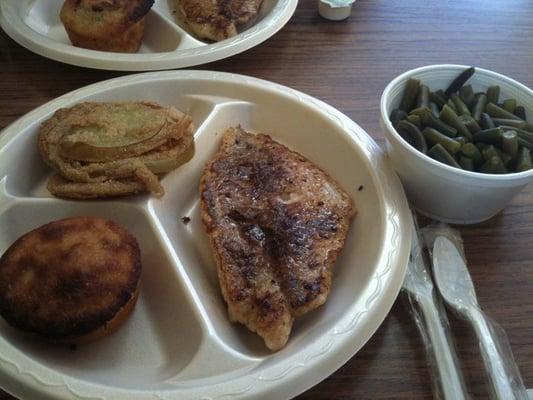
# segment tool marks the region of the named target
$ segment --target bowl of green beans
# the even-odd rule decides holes
[[[476,223],[489,219],[503,209],[508,202],[529,183],[533,181],[533,90],[510,78],[492,71],[467,66],[446,64],[425,66],[405,72],[391,81],[384,90],[381,99],[381,125],[386,137],[386,144],[389,160],[399,176],[409,199],[415,208],[424,215],[449,223],[466,224]]]

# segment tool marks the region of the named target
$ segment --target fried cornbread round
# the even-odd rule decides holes
[[[134,236],[121,226],[109,220],[91,217],[75,217],[51,222],[27,233],[14,242],[0,258],[0,315],[13,327],[38,335],[52,341],[70,343],[84,343],[107,335],[116,330],[132,311],[139,293],[141,270],[140,248]]]
[[[74,46],[97,50],[134,53],[138,50],[144,33],[145,17],[155,0],[65,0],[60,13],[60,18],[71,41]]]

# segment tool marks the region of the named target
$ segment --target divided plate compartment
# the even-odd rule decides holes
[[[20,1],[7,1],[0,4],[0,22],[4,30],[16,41],[23,46],[43,56],[67,63],[93,68],[117,70],[155,70],[185,67],[202,64],[228,57],[246,50],[269,38],[285,25],[294,12],[298,0],[264,0],[255,21],[239,28],[239,33],[234,37],[215,43],[198,37],[192,33],[178,9],[177,0],[156,0],[146,17],[145,30],[139,51],[131,54],[98,51],[75,47],[71,43],[58,15],[64,0],[22,0]]]
[[[272,83],[237,75],[197,71],[177,71],[129,76],[103,82],[69,93],[31,112],[7,128],[0,136],[0,255],[20,236],[46,222],[78,215],[89,215],[112,219],[126,227],[139,241],[143,261],[142,289],[134,312],[117,332],[96,342],[79,346],[75,350],[46,343],[20,333],[0,320],[0,381],[12,394],[33,398],[160,399],[289,398],[318,382],[343,364],[366,342],[385,317],[402,285],[409,246],[410,214],[400,185],[385,163],[381,151],[364,131],[341,113],[312,97]],[[275,353],[269,351],[261,338],[241,325],[230,323],[219,287],[216,268],[200,216],[198,183],[205,166],[216,152],[224,129],[238,125],[250,131],[270,134],[274,139],[301,153],[322,168],[349,193],[358,209],[342,252],[335,266],[332,290],[325,305],[296,320],[287,347]],[[41,160],[37,147],[38,126],[58,109],[84,101],[123,101],[146,100],[177,108],[190,114],[195,123],[195,154],[192,160],[164,176],[161,181],[166,193],[160,200],[145,194],[126,198],[74,201],[53,198],[46,189],[46,182],[51,173]]]

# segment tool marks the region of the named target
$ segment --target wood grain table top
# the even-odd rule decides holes
[[[245,74],[272,81],[303,91],[332,105],[357,122],[381,145],[385,142],[379,126],[379,104],[381,93],[390,80],[404,71],[423,65],[446,63],[472,65],[496,71],[515,79],[529,87],[533,88],[533,2],[529,0],[465,0],[461,1],[415,0],[357,0],[348,20],[332,23],[319,17],[315,0],[301,0],[293,17],[282,30],[265,42],[241,54],[196,68]],[[522,192],[498,215],[485,223],[459,228],[463,237],[468,263],[482,309],[505,329],[526,387],[533,387],[533,184]],[[349,361],[328,378],[298,396],[298,400],[397,399],[432,399],[431,381],[422,340],[410,315],[404,295],[400,295],[388,316],[369,342]],[[59,63],[34,54],[17,44],[2,31],[0,37],[0,130],[29,111],[65,93],[86,85],[128,73],[93,70]],[[450,320],[469,391],[473,399],[487,399],[489,391],[476,340],[469,326],[451,315]],[[0,391],[0,400],[13,399]]]

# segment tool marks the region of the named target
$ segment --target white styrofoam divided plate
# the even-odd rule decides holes
[[[256,22],[244,29],[237,36],[215,43],[205,42],[191,34],[186,25],[180,18],[176,9],[175,0],[157,0],[146,17],[145,34],[138,53],[129,54],[91,50],[72,46],[65,30],[59,18],[59,12],[64,0],[18,0],[0,2],[0,24],[7,34],[21,45],[38,54],[62,62],[92,68],[112,70],[135,71],[158,70],[180,68],[203,64],[232,56],[259,44],[273,35],[285,25],[295,11],[298,0],[264,0]]]
[[[382,322],[396,298],[402,283],[410,247],[411,217],[401,185],[387,164],[381,150],[362,128],[334,108],[303,93],[269,82],[245,76],[204,71],[172,71],[128,76],[99,83],[71,92],[36,109],[12,124],[0,136],[0,255],[20,235],[51,220],[77,215],[91,215],[110,218],[127,227],[138,238],[143,256],[143,285],[138,304],[129,320],[114,334],[74,351],[45,343],[21,334],[0,321],[0,382],[7,391],[24,398],[101,399],[219,399],[290,398],[320,381],[337,369],[362,347]],[[219,289],[215,266],[200,219],[198,183],[204,166],[216,151],[223,130],[239,124],[250,131],[268,133],[276,140],[301,153],[326,171],[351,195],[358,210],[342,253],[335,266],[332,290],[326,304],[297,320],[287,346],[279,352],[269,353],[260,337],[240,325],[230,323]],[[121,101],[147,100],[189,111],[195,122],[196,153],[192,160],[161,179],[166,192],[162,200],[145,195],[109,200],[69,201],[52,198],[44,187],[50,172],[41,160],[37,148],[37,133],[40,124],[56,110],[83,101]],[[181,222],[183,215],[192,218],[188,225]]]

